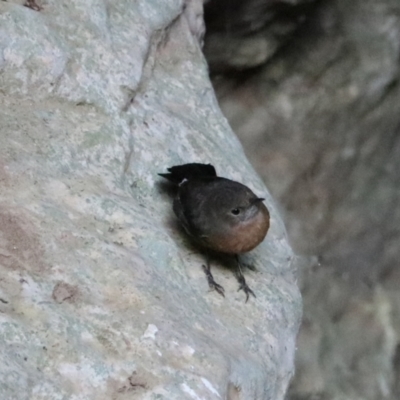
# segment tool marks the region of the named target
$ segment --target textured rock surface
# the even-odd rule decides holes
[[[202,38],[198,7],[192,12],[180,1],[47,1],[39,13],[14,2],[0,2],[0,334],[0,398],[5,399],[209,399],[283,399],[291,375],[301,306],[294,271],[296,263],[279,216],[266,189],[254,173],[218,107],[197,38]],[[244,182],[266,198],[272,214],[272,227],[265,241],[249,258],[259,270],[245,273],[258,298],[246,304],[231,271],[221,264],[213,273],[226,290],[226,299],[209,291],[201,267],[204,257],[191,247],[173,222],[171,200],[159,184],[157,174],[170,165],[190,161],[212,161],[224,175]]]
[[[304,22],[309,11],[317,0],[212,0],[205,3],[205,18],[207,26],[207,40],[205,44],[204,51],[212,71],[243,70],[260,66],[270,59],[292,36]]]
[[[318,260],[304,271],[303,290],[305,305],[304,323],[299,340],[297,373],[292,388],[291,399],[398,399],[400,376],[400,275],[399,271],[400,215],[399,209],[400,167],[400,87],[399,83],[400,31],[400,3],[396,0],[363,1],[327,0],[320,3],[291,42],[264,67],[252,74],[231,78],[217,77],[215,84],[223,111],[243,142],[247,153],[286,213],[286,221],[291,241],[299,252],[318,255]]]

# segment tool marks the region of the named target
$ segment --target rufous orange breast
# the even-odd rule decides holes
[[[239,223],[229,229],[228,231],[210,236],[206,238],[206,246],[220,252],[231,254],[239,254],[247,252],[253,249],[262,242],[266,235],[270,225],[270,216],[267,208],[263,204],[259,212],[252,220]]]

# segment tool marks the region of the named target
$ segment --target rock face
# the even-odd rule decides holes
[[[244,70],[261,66],[267,61],[287,42],[303,23],[309,11],[313,9],[316,0],[212,0],[205,3],[205,17],[207,25],[207,39],[205,43],[204,51],[212,71]]]
[[[398,266],[400,235],[399,189],[400,185],[400,87],[399,83],[400,31],[400,3],[395,0],[361,1],[328,0],[317,3],[293,39],[263,67],[251,74],[216,77],[214,82],[223,111],[241,139],[247,153],[284,210],[290,239],[297,251],[319,257],[303,274],[303,292],[305,304],[303,327],[300,335],[296,377],[292,386],[291,399],[399,399],[400,275]]]
[[[23,7],[20,2],[0,2],[0,334],[0,398],[5,399],[213,399],[283,399],[293,370],[295,339],[300,320],[301,302],[294,272],[297,262],[288,243],[284,226],[268,192],[254,173],[218,107],[198,41],[202,34],[200,2],[164,1],[96,1],[78,0],[37,2],[38,8]],[[157,173],[172,165],[192,161],[213,163],[221,175],[244,182],[267,200],[273,222],[265,242],[247,257],[258,271],[244,271],[248,282],[258,296],[246,304],[227,262],[214,262],[214,276],[226,289],[226,299],[210,291],[201,267],[205,255],[191,247],[174,222],[170,196],[159,183]]]

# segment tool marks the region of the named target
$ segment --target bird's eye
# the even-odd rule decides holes
[[[231,213],[234,215],[238,215],[240,214],[240,210],[239,208],[235,208],[231,210]]]

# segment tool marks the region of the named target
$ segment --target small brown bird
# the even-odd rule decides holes
[[[238,182],[217,176],[215,169],[211,164],[205,164],[191,163],[168,168],[169,173],[158,174],[171,182],[178,185],[178,191],[173,203],[173,209],[178,219],[190,237],[203,248],[222,253],[234,255],[236,259],[236,277],[240,285],[239,290],[245,291],[247,303],[250,294],[255,297],[254,293],[248,286],[243,275],[240,261],[238,255],[250,251],[263,241],[270,226],[270,218],[268,210],[263,203],[264,198],[259,198],[246,186]],[[215,282],[211,272],[210,260],[208,255],[206,264],[203,268],[207,276],[209,286],[224,297],[224,290],[222,286]]]

